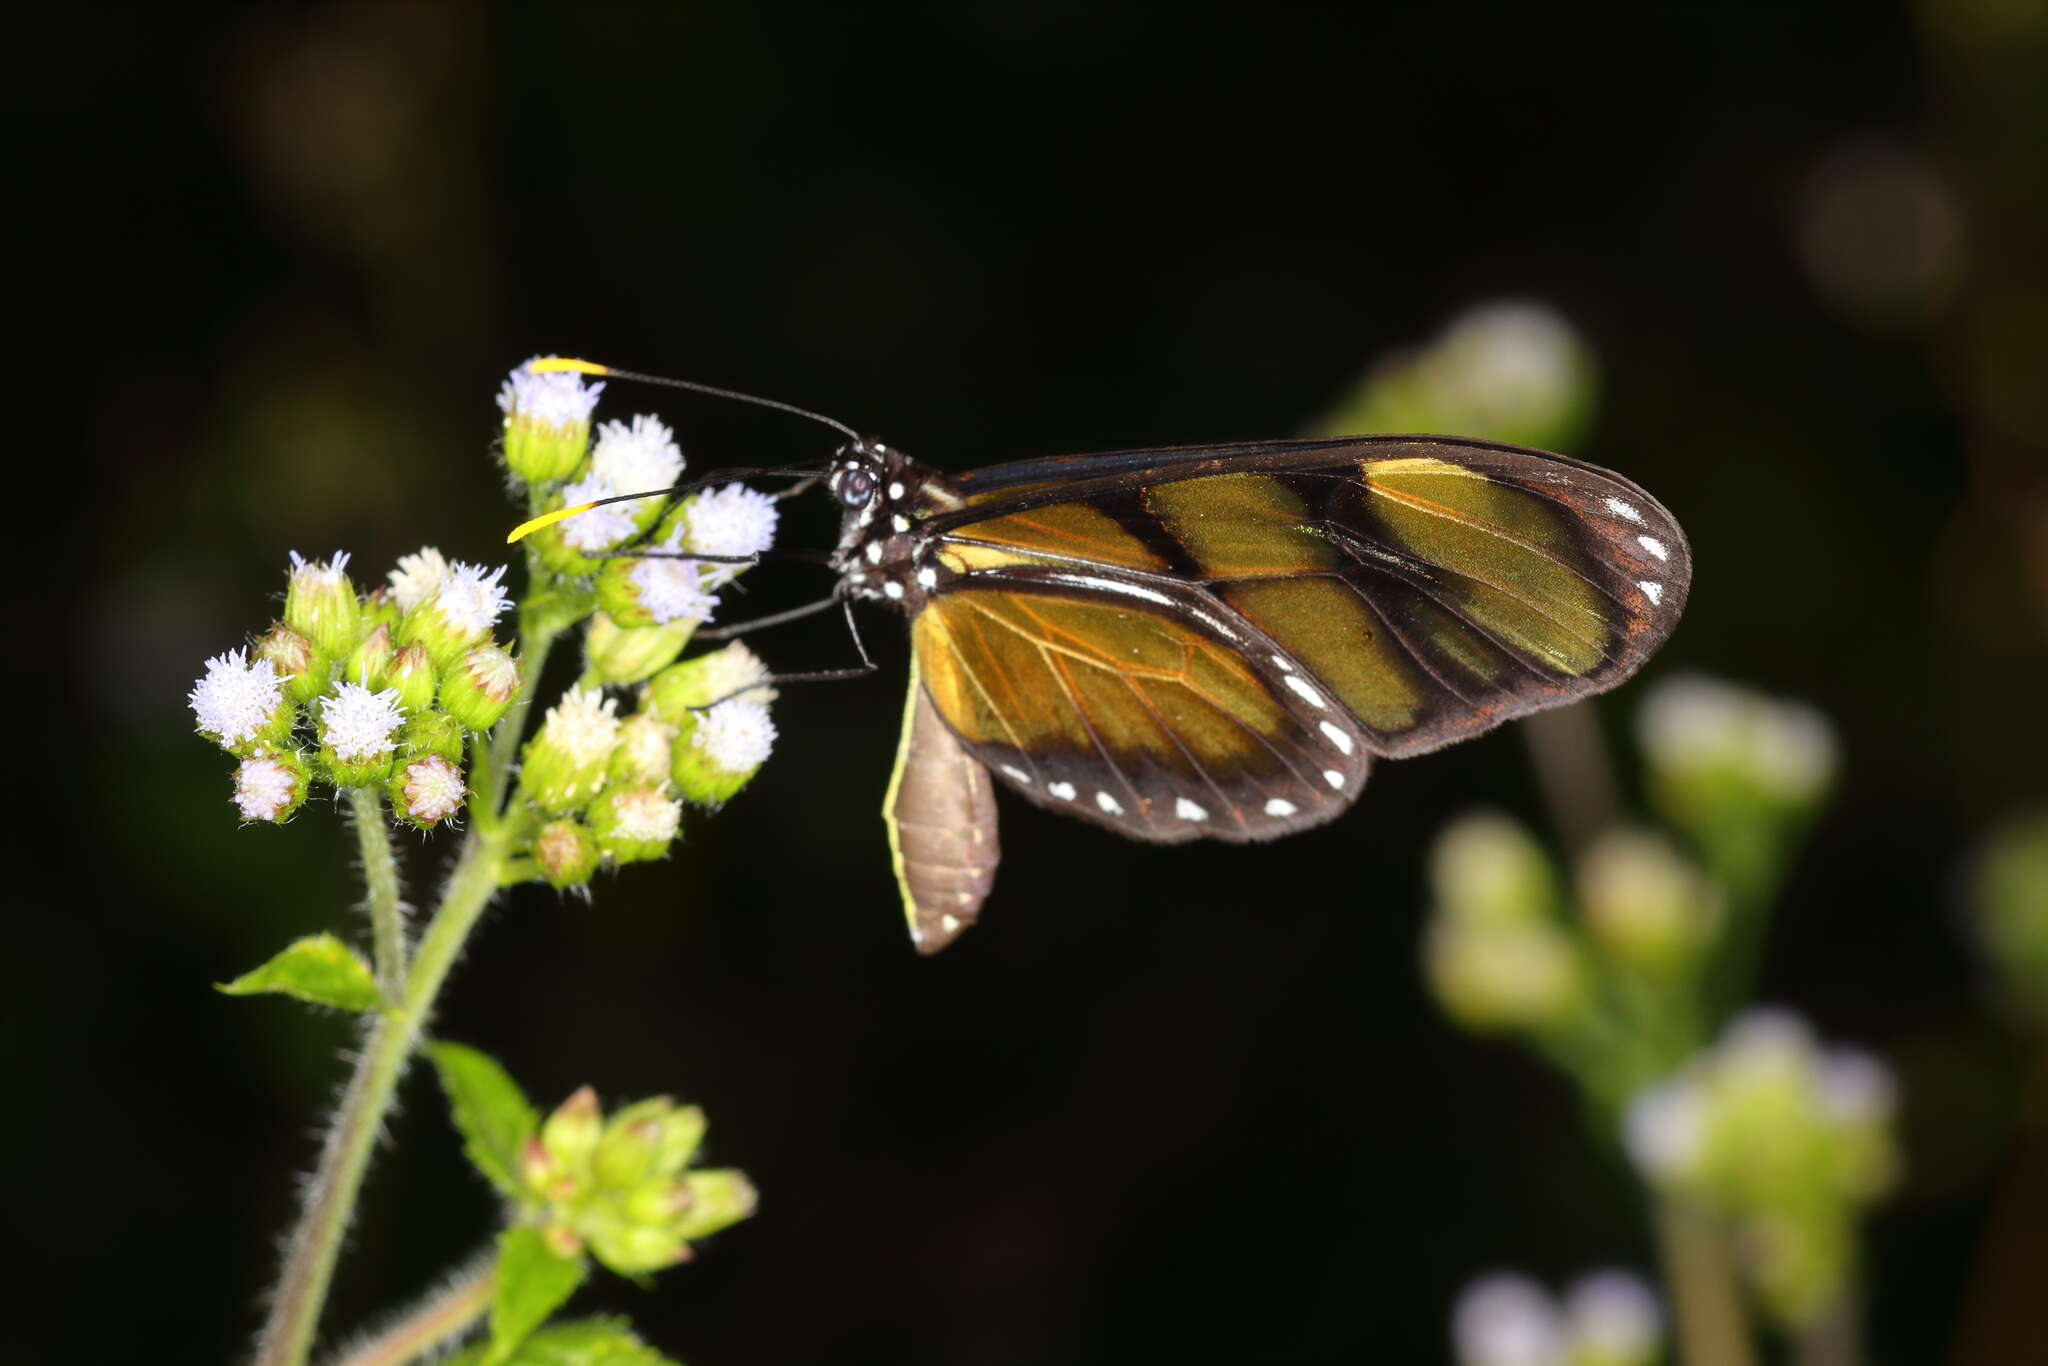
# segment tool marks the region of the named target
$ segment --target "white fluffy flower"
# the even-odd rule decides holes
[[[639,601],[653,616],[656,624],[664,625],[683,620],[701,621],[708,618],[717,605],[718,598],[706,588],[704,566],[688,559],[647,558],[636,561],[628,573],[637,590]],[[660,549],[675,550],[682,548],[682,528],[678,527],[661,544]]]
[[[300,775],[289,766],[272,756],[258,755],[243,761],[236,772],[233,798],[243,819],[251,821],[274,821],[294,803],[299,791]]]
[[[604,387],[602,382],[586,385],[580,372],[534,373],[524,364],[510,373],[497,398],[498,406],[509,417],[527,418],[545,426],[565,426],[587,422]]]
[[[350,558],[350,551],[337,552],[328,562],[309,561],[295,551],[288,552],[292,567],[291,577],[309,587],[332,587],[347,584],[346,568]]]
[[[617,699],[605,697],[600,689],[571,688],[545,716],[538,741],[560,748],[572,762],[579,764],[601,763],[610,752],[617,737],[621,722],[616,715]]]
[[[1588,1275],[1575,1283],[1566,1295],[1564,1312],[1573,1360],[1618,1364],[1649,1363],[1657,1358],[1664,1316],[1657,1296],[1639,1277],[1622,1270],[1607,1270]]]
[[[503,565],[487,572],[483,567],[458,561],[451,566],[434,599],[434,608],[451,627],[468,634],[480,636],[490,631],[511,604],[501,581],[506,571]]]
[[[1772,793],[1791,801],[1810,801],[1831,783],[1838,761],[1834,733],[1822,714],[1804,704],[1773,698],[1702,676],[1682,675],[1665,680],[1649,691],[1637,716],[1642,745],[1656,764],[1673,769],[1709,769],[1719,765],[1737,766]]]
[[[1523,1276],[1496,1273],[1474,1282],[1460,1295],[1453,1313],[1453,1335],[1458,1366],[1558,1366],[1564,1359],[1562,1326],[1554,1303],[1543,1289]]]
[[[279,706],[282,697],[281,682],[270,662],[262,659],[250,664],[244,650],[236,650],[207,660],[205,673],[187,696],[202,732],[226,745],[240,744],[258,735]]]
[[[1639,1092],[1629,1103],[1623,1121],[1623,1146],[1640,1172],[1654,1183],[1663,1184],[1682,1179],[1694,1171],[1703,1157],[1708,1135],[1708,1100],[1698,1080],[1686,1073]]]
[[[610,483],[612,493],[630,493],[661,489],[676,483],[685,461],[669,427],[651,415],[635,415],[630,423],[608,421],[598,426],[591,457],[592,474]],[[573,496],[565,495],[566,502],[583,501]]]
[[[773,541],[780,513],[775,498],[743,485],[733,484],[706,491],[691,499],[685,508],[689,531],[689,548],[707,555],[748,556],[767,550]]]
[[[577,549],[585,552],[609,549],[626,540],[638,530],[630,504],[612,504],[579,513],[559,523],[564,542]],[[593,471],[583,479],[564,488],[561,502],[566,506],[602,500],[624,491],[602,473]]]
[[[358,764],[391,752],[395,745],[393,737],[405,714],[396,689],[373,691],[358,684],[342,682],[329,697],[320,699],[322,740],[341,760]]]
[[[699,667],[698,686],[702,689],[701,696],[708,700],[728,698],[746,690],[747,696],[764,705],[774,701],[778,695],[775,689],[764,685],[772,675],[765,663],[744,642],[734,641],[721,649],[699,657],[693,662]]]
[[[770,755],[777,733],[766,706],[748,698],[733,698],[716,704],[700,716],[692,736],[693,742],[719,770],[729,773],[748,773],[758,768]]]
[[[665,844],[673,840],[679,829],[682,810],[682,803],[647,787],[622,792],[614,805],[616,820],[614,835],[624,840]]]
[[[413,554],[400,556],[397,568],[388,573],[395,604],[401,612],[409,611],[438,592],[448,572],[448,563],[438,549],[428,546]]]

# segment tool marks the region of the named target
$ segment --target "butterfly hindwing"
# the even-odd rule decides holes
[[[1166,843],[1206,837],[1237,841],[1268,838],[1322,823],[1348,807],[1365,780],[1368,760],[1364,738],[1349,715],[1264,635],[1193,587],[1141,583],[1110,572],[1022,567],[974,575],[933,599],[912,622],[921,677],[939,713],[979,760],[1031,800],[1138,838]]]

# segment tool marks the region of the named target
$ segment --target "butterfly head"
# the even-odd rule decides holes
[[[934,571],[925,562],[926,551],[914,527],[921,516],[931,472],[904,454],[875,440],[863,438],[840,448],[825,475],[826,484],[841,510],[841,534],[834,561],[851,595],[915,606],[932,585]]]

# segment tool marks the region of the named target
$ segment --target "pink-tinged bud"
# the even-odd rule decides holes
[[[441,755],[431,753],[399,764],[390,780],[389,793],[394,810],[404,819],[422,829],[430,829],[461,809],[467,790],[461,766]]]
[[[305,703],[325,690],[330,680],[328,662],[317,653],[311,640],[281,621],[256,640],[252,653],[254,658],[268,662],[283,683],[286,696],[296,703]]]
[[[332,658],[345,657],[359,639],[361,606],[356,590],[345,573],[349,555],[340,552],[328,563],[306,561],[294,551],[283,616],[285,623],[309,639],[318,652]]]
[[[517,660],[505,649],[492,641],[471,648],[446,669],[441,679],[440,694],[442,708],[470,731],[480,733],[488,731],[503,717],[520,685],[520,668]]]
[[[564,1168],[579,1169],[586,1166],[603,1132],[603,1114],[596,1092],[588,1085],[580,1088],[556,1108],[543,1123],[539,1140]]]
[[[758,1206],[757,1192],[745,1175],[736,1169],[699,1169],[690,1171],[683,1177],[690,1190],[693,1201],[674,1226],[681,1237],[691,1239],[701,1238],[750,1216]]]
[[[550,1250],[558,1257],[566,1260],[580,1255],[585,1247],[583,1236],[568,1224],[552,1223],[542,1228],[542,1238]]]
[[[343,666],[343,676],[348,680],[373,689],[385,686],[385,676],[395,652],[390,625],[380,623],[368,633],[350,654]]]
[[[542,876],[558,889],[584,885],[599,867],[599,851],[587,828],[573,818],[565,817],[546,823],[535,836],[533,854]]]
[[[593,1154],[593,1170],[600,1184],[616,1190],[628,1190],[646,1180],[652,1170],[660,1149],[664,1122],[674,1105],[665,1097],[656,1097],[633,1104],[616,1114],[606,1126]]]
[[[398,649],[387,669],[385,685],[397,694],[400,703],[409,715],[422,715],[433,705],[437,690],[437,671],[423,646],[411,644]]]
[[[437,755],[460,768],[466,756],[467,732],[453,718],[438,712],[428,712],[411,717],[401,729],[399,737],[401,757],[407,759]]]
[[[558,1165],[538,1136],[529,1136],[522,1145],[519,1162],[521,1178],[528,1188],[537,1193],[545,1193],[558,1176]]]
[[[294,751],[281,749],[255,754],[243,760],[235,775],[235,801],[243,821],[283,823],[302,805],[307,795],[310,779],[310,768],[305,758]]]
[[[646,1183],[633,1190],[623,1202],[622,1211],[627,1221],[635,1224],[664,1225],[673,1223],[693,1207],[694,1197],[687,1183],[679,1179],[669,1178]]]

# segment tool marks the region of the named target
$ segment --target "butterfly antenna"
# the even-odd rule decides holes
[[[754,477],[793,477],[809,483],[817,478],[817,469],[807,466],[792,467],[739,467],[727,468],[666,488],[615,495],[553,510],[530,519],[514,528],[507,536],[507,544],[515,543],[535,531],[601,506],[653,497],[686,493],[708,486],[728,484]]]
[[[857,442],[862,438],[859,432],[831,417],[784,402],[695,382],[618,369],[587,361],[561,357],[547,357],[532,360],[527,368],[533,373],[572,372],[619,379],[699,393],[790,413],[830,427]]]

